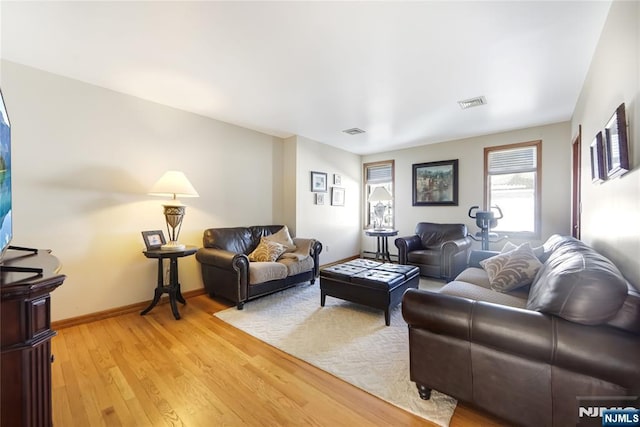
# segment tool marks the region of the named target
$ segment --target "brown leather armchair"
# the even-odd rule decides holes
[[[395,240],[395,244],[398,249],[399,263],[405,265],[414,265],[420,267],[420,275],[449,280],[461,272],[467,266],[467,259],[473,240],[467,236],[468,232],[465,224],[443,224],[424,222],[419,222],[416,227],[415,234],[411,236],[400,237]]]

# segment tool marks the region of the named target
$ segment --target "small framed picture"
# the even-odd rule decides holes
[[[143,239],[147,250],[158,249],[166,242],[163,232],[160,230],[154,230],[150,231],[142,231]]]
[[[337,174],[334,174],[334,185],[339,186],[343,185],[342,184],[342,180],[341,175]]]
[[[344,206],[345,198],[345,189],[340,187],[332,187],[332,195],[331,204],[334,206]]]
[[[327,192],[327,173],[311,171],[311,192]]]
[[[324,205],[325,201],[325,193],[316,193],[315,196],[315,204],[318,205]]]

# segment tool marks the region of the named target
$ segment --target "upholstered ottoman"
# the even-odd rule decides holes
[[[400,302],[405,291],[409,288],[417,288],[419,281],[419,271],[418,267],[407,265],[385,264],[368,260],[358,259],[349,262],[328,267],[320,271],[321,306],[325,307],[326,295],[374,308],[384,310],[385,316],[385,325],[390,326],[390,309],[394,307]]]

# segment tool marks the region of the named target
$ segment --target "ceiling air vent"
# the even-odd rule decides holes
[[[350,135],[355,135],[365,133],[365,131],[361,129],[357,128],[352,128],[348,129],[342,131]]]
[[[462,109],[466,109],[470,108],[487,104],[486,98],[484,96],[480,96],[480,97],[471,98],[466,100],[458,101],[458,103]]]

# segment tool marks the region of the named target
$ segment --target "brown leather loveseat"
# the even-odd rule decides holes
[[[574,426],[580,421],[578,406],[585,398],[604,397],[611,407],[628,407],[630,402],[623,397],[640,395],[640,290],[637,284],[630,285],[610,261],[583,243],[573,238],[554,235],[535,253],[540,263],[531,284],[506,292],[493,291],[489,273],[497,258],[485,262],[484,269],[478,262],[497,253],[471,252],[470,266],[438,292],[408,290],[403,297],[403,315],[409,327],[410,374],[422,398],[428,399],[433,389],[483,409],[516,425],[536,426]],[[528,267],[520,262],[508,273],[514,275]]]
[[[202,276],[206,292],[211,296],[220,296],[235,303],[238,309],[242,309],[245,302],[307,281],[313,283],[319,274],[319,255],[322,250],[322,244],[315,239],[301,238],[291,238],[285,226],[281,225],[258,226],[223,228],[211,228],[204,231],[203,246],[196,254],[196,258],[201,265]],[[271,261],[259,262],[250,260],[251,255],[265,237],[284,233],[292,244],[291,249]]]
[[[398,249],[399,264],[408,265],[414,265],[419,267],[421,275],[449,280],[456,276],[466,266],[468,254],[473,240],[467,236],[467,226],[463,224],[445,224],[425,222],[421,222],[416,225],[415,235],[397,238],[394,243]]]

